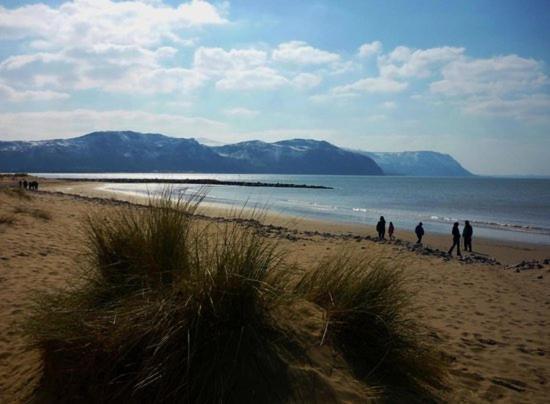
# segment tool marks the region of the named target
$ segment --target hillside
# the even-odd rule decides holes
[[[244,162],[250,168],[251,172],[266,173],[282,173],[289,174],[293,173],[312,174],[369,175],[382,175],[383,171],[372,159],[366,156],[339,148],[325,141],[296,139],[271,143],[259,141],[251,141],[211,148],[222,156]]]
[[[226,145],[208,144],[203,140],[170,137],[159,134],[147,134],[128,131],[107,131],[90,133],[76,138],[35,141],[0,141],[0,171],[7,172],[192,172],[215,173],[307,174],[328,175],[385,175],[432,176],[467,176],[472,174],[465,169],[450,155],[429,151],[391,153],[358,151],[341,148],[325,141],[306,139],[285,140],[271,143],[255,140]]]
[[[95,132],[77,138],[39,141],[25,141],[0,142],[0,171],[9,172],[183,172],[242,173],[329,174],[382,175],[382,170],[370,157],[347,151],[323,141],[303,140],[295,140],[273,143],[266,143],[257,141],[219,147],[210,147],[202,144],[193,139],[173,138],[158,134],[145,134],[127,131],[119,132]]]

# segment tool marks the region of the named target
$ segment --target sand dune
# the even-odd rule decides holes
[[[419,319],[434,330],[431,336],[451,362],[451,375],[447,394],[450,402],[472,402],[501,400],[505,402],[546,402],[550,389],[550,299],[548,295],[550,284],[550,266],[517,272],[505,265],[466,264],[460,261],[411,252],[402,245],[376,243],[362,238],[370,230],[366,227],[351,235],[340,236],[341,226],[277,218],[287,228],[269,227],[266,231],[267,236],[276,237],[293,252],[289,258],[306,266],[315,263],[322,254],[341,248],[357,250],[370,256],[396,261],[403,265],[410,279],[409,284],[417,293]],[[80,219],[92,210],[108,208],[114,204],[110,200],[77,197],[44,192],[34,193],[30,201],[0,191],[0,402],[27,402],[41,377],[41,362],[38,352],[28,346],[19,329],[34,292],[66,287],[75,280],[75,271],[82,262],[82,235],[80,229]],[[345,381],[345,374],[334,375],[335,390],[340,401],[357,402],[362,398],[360,387]],[[550,255],[547,247],[541,247],[534,258]],[[311,229],[322,228],[331,235],[316,235]],[[358,230],[347,226],[346,233]]]

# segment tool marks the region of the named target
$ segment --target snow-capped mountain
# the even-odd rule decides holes
[[[192,139],[173,138],[158,134],[145,134],[127,131],[121,132],[96,132],[70,139],[29,142],[0,142],[0,171],[55,172],[112,172],[185,171],[232,172],[239,168],[235,163],[220,156],[209,148]]]
[[[385,174],[390,175],[425,176],[471,176],[472,174],[450,155],[431,151],[416,151],[394,152],[365,152],[361,151],[360,153],[370,157],[381,167]]]
[[[257,140],[219,146],[202,144],[195,139],[174,138],[158,134],[146,134],[128,131],[110,131],[106,132],[94,132],[77,138],[36,141],[0,141],[0,172],[190,172],[237,173],[323,174],[346,175],[380,175],[385,174],[423,176],[465,176],[471,174],[449,155],[427,151],[393,153],[367,152],[340,148],[325,141],[306,139],[294,139],[269,143]]]
[[[284,173],[288,174],[295,173],[309,174],[370,175],[382,175],[383,173],[379,166],[369,157],[339,148],[325,141],[295,139],[269,143],[255,140],[211,148],[222,156],[245,162],[253,172],[272,173]]]
[[[383,172],[370,157],[347,151],[323,141],[307,140],[294,140],[272,143],[256,141],[217,147],[211,147],[201,144],[194,139],[173,138],[158,134],[145,134],[127,131],[97,132],[70,139],[27,142],[0,142],[0,171],[9,172],[167,172],[200,172],[318,174],[346,174],[379,175]]]

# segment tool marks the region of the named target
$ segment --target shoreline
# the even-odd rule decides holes
[[[416,237],[412,231],[402,231],[398,228],[395,234],[396,240],[392,242],[388,240],[379,242],[375,239],[376,234],[375,225],[350,223],[319,219],[314,219],[284,214],[267,210],[262,212],[262,223],[268,226],[281,227],[291,232],[310,234],[329,234],[335,236],[351,238],[358,237],[362,239],[384,244],[393,244],[424,255],[435,255],[444,258],[448,257],[446,253],[452,244],[449,226],[449,235],[437,233],[429,233],[424,236],[422,245],[416,245]],[[528,266],[529,262],[550,260],[550,245],[524,242],[513,242],[506,240],[478,237],[474,237],[473,244],[474,249],[473,253],[463,253],[464,262],[474,262],[501,263],[508,266],[522,264]],[[82,183],[82,182],[50,180],[41,188],[69,195],[76,195],[137,203],[142,203],[148,197],[132,192],[115,191],[103,189],[92,183]],[[199,211],[203,215],[213,217],[226,217],[243,210],[242,208],[213,202],[203,202]],[[244,208],[244,211],[249,213],[256,210],[253,208]]]
[[[207,179],[236,181],[276,183],[280,180],[297,184],[312,184],[334,187],[334,191],[303,190],[293,189],[254,188],[244,189],[230,186],[186,185],[174,186],[179,189],[206,189],[206,201],[238,207],[245,203],[254,203],[284,215],[349,224],[357,223],[375,225],[380,214],[393,222],[399,230],[412,231],[420,221],[424,223],[426,232],[447,236],[454,222],[468,220],[473,224],[475,237],[498,241],[505,240],[510,244],[521,243],[550,246],[550,224],[541,209],[543,205],[526,203],[525,209],[521,209],[521,199],[505,193],[503,205],[494,211],[490,207],[495,197],[501,195],[506,184],[489,184],[491,191],[486,196],[482,183],[460,183],[458,188],[453,186],[450,178],[439,178],[426,182],[421,178],[410,177],[405,182],[389,180],[373,180],[346,176],[342,183],[337,179],[328,180],[319,177],[297,176],[283,177],[275,175],[251,176],[224,176],[191,174],[187,177],[175,174],[166,178],[150,173],[138,174],[135,180],[129,175],[113,173],[107,175],[115,181],[110,183],[99,174],[91,174],[85,178],[95,180],[106,188],[119,191],[134,190],[139,193],[160,189],[175,178]],[[459,194],[473,186],[479,190],[475,196],[482,203],[481,207],[468,201],[466,196],[457,199]],[[80,175],[50,175],[45,174],[44,178],[53,179],[66,178],[70,183],[73,178],[78,180]],[[428,193],[417,190],[425,188],[430,192],[426,207],[414,201],[423,201]],[[443,181],[441,192],[437,181]]]

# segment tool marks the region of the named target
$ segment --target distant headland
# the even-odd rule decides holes
[[[207,146],[194,139],[177,138],[156,134],[149,134],[127,131],[92,132],[76,138],[35,141],[0,141],[0,172],[177,172],[275,174],[346,175],[459,176],[473,175],[449,155],[430,151],[391,153],[378,153],[344,149],[324,141],[308,139],[293,139],[269,143],[256,140],[218,146]]]

